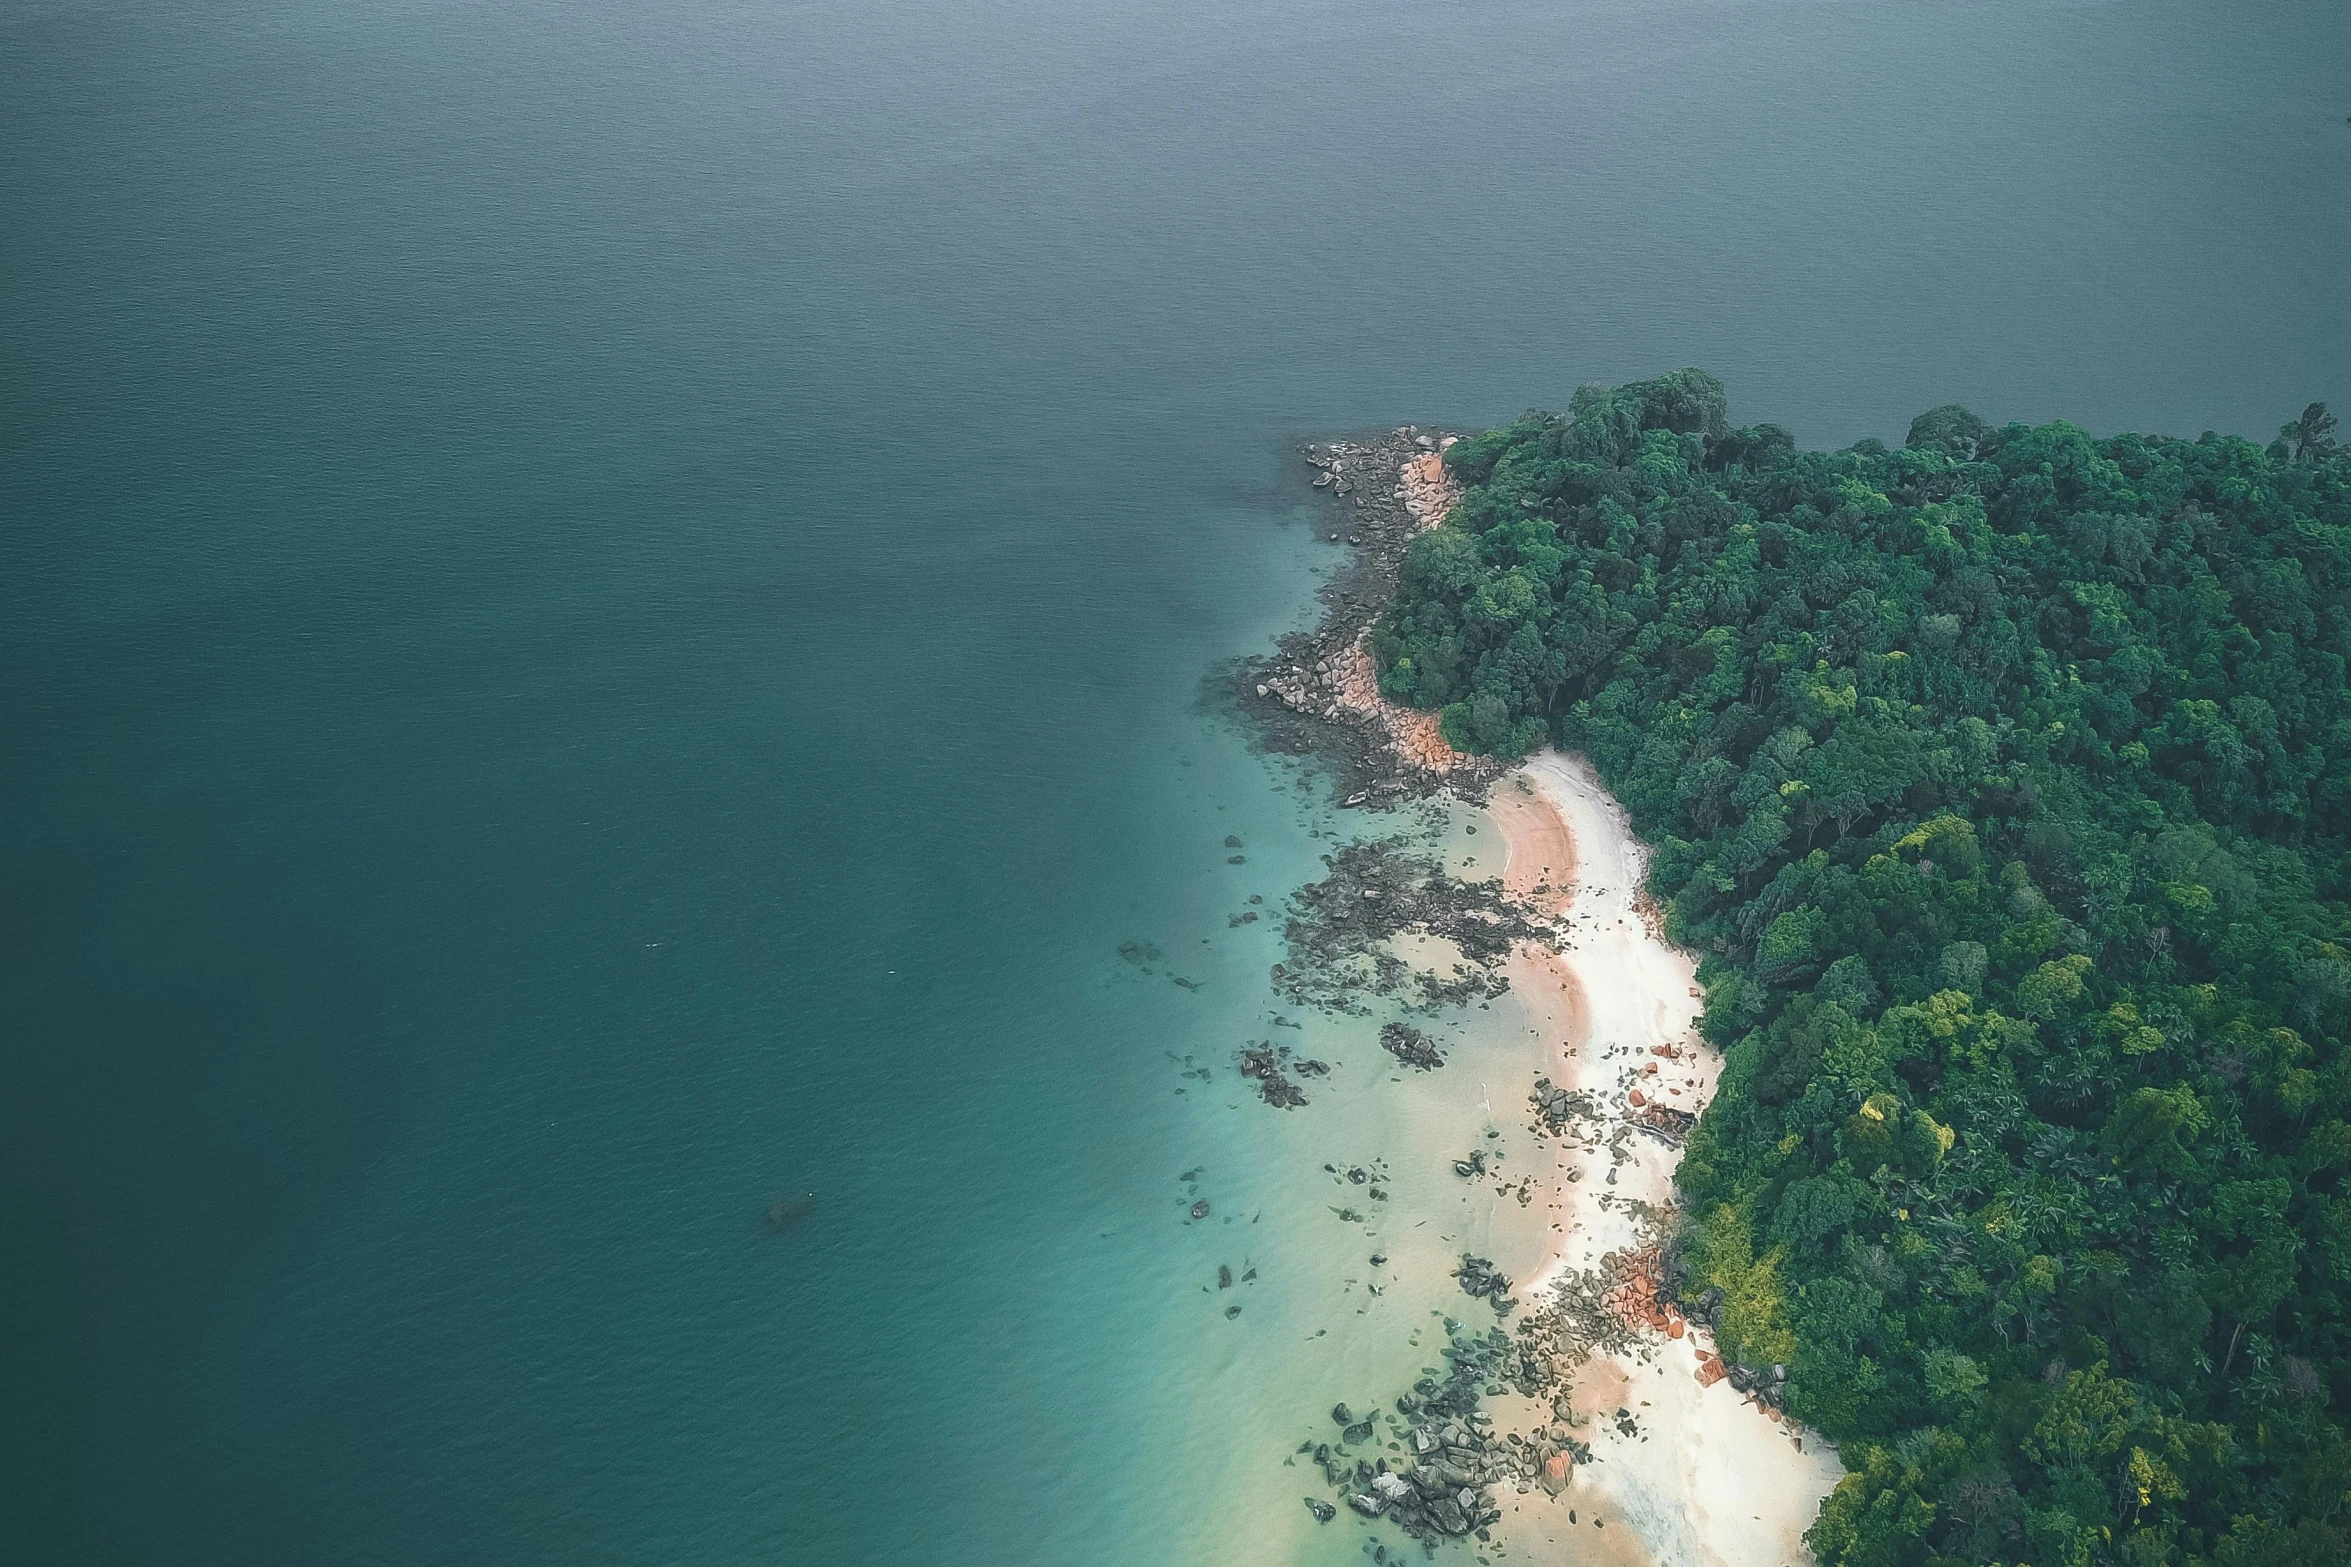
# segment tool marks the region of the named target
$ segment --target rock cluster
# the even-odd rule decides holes
[[[1421,1070],[1433,1070],[1444,1066],[1445,1058],[1429,1035],[1407,1024],[1392,1021],[1382,1026],[1379,1037],[1383,1047],[1403,1064]]]
[[[1734,1363],[1727,1366],[1727,1375],[1734,1388],[1748,1395],[1772,1410],[1776,1418],[1784,1402],[1788,1368],[1783,1364],[1775,1364],[1767,1368],[1754,1368]]]
[[[1638,1089],[1628,1097],[1635,1110],[1628,1120],[1634,1127],[1672,1146],[1682,1146],[1698,1119],[1695,1114],[1665,1105],[1652,1098],[1644,1102]]]
[[[1436,715],[1389,701],[1379,690],[1376,663],[1366,644],[1368,627],[1355,642],[1322,656],[1310,665],[1288,665],[1266,672],[1253,689],[1260,698],[1279,701],[1293,711],[1329,722],[1365,726],[1381,732],[1400,772],[1443,779],[1459,771],[1484,771],[1486,763],[1454,749],[1442,734]],[[1369,794],[1350,797],[1350,803],[1364,803]]]
[[[1499,1521],[1501,1514],[1483,1488],[1485,1469],[1465,1469],[1450,1461],[1415,1466],[1408,1474],[1385,1469],[1374,1474],[1365,1489],[1349,1495],[1348,1502],[1357,1512],[1373,1517],[1386,1516],[1410,1533],[1420,1537],[1465,1535]],[[1469,1457],[1469,1449],[1438,1448],[1444,1460]]]
[[[1474,1414],[1457,1418],[1439,1417],[1405,1426],[1409,1440],[1394,1445],[1409,1451],[1348,1463],[1345,1454],[1318,1445],[1313,1451],[1355,1512],[1370,1518],[1384,1518],[1415,1537],[1432,1542],[1485,1529],[1502,1516],[1488,1489],[1496,1483],[1537,1480],[1557,1449],[1535,1450],[1518,1437],[1506,1442],[1495,1437],[1485,1416]],[[1347,1436],[1352,1441],[1360,1429],[1369,1440],[1370,1422],[1349,1429]]]
[[[1564,1385],[1576,1369],[1595,1355],[1626,1355],[1634,1346],[1633,1323],[1611,1303],[1627,1272],[1627,1253],[1615,1252],[1603,1257],[1596,1268],[1559,1272],[1534,1310],[1520,1321],[1517,1329],[1528,1377],[1537,1392]]]
[[[1628,1322],[1679,1340],[1687,1330],[1679,1305],[1667,1297],[1661,1277],[1659,1249],[1654,1244],[1625,1255],[1619,1266],[1620,1279],[1607,1297],[1607,1304]]]
[[[1544,1130],[1554,1135],[1564,1135],[1577,1120],[1598,1122],[1604,1119],[1597,1103],[1589,1093],[1562,1089],[1552,1084],[1547,1077],[1537,1077],[1531,1099],[1537,1120]]]
[[[1363,993],[1388,997],[1409,991],[1408,1002],[1425,1007],[1466,1002],[1503,992],[1502,964],[1516,941],[1541,937],[1547,930],[1505,896],[1500,880],[1469,882],[1453,877],[1435,856],[1412,851],[1401,837],[1349,843],[1325,859],[1330,875],[1293,893],[1284,929],[1286,962],[1274,966],[1271,977],[1277,989],[1299,1004],[1361,1014]],[[1410,931],[1449,939],[1467,960],[1449,977],[1415,971],[1385,946],[1391,938]]]
[[[1308,1102],[1301,1089],[1285,1072],[1289,1054],[1288,1048],[1258,1044],[1242,1048],[1239,1060],[1239,1069],[1243,1077],[1257,1082],[1266,1104],[1285,1109],[1301,1107]],[[1300,1060],[1294,1065],[1301,1075],[1321,1075],[1328,1072],[1327,1064],[1314,1060]]]
[[[1464,1253],[1459,1268],[1453,1271],[1464,1292],[1474,1298],[1490,1298],[1498,1310],[1506,1310],[1511,1303],[1507,1300],[1512,1282],[1495,1267],[1491,1260]]]
[[[1723,1289],[1711,1287],[1683,1303],[1685,1314],[1692,1320],[1711,1331],[1716,1328],[1723,1303],[1726,1297]]]
[[[1278,749],[1321,754],[1343,763],[1349,779],[1341,794],[1351,806],[1430,792],[1447,785],[1475,794],[1500,771],[1491,760],[1457,752],[1443,738],[1436,716],[1392,703],[1379,692],[1376,666],[1366,644],[1373,621],[1392,596],[1398,570],[1413,537],[1442,521],[1462,492],[1445,468],[1440,451],[1453,440],[1407,425],[1374,440],[1308,446],[1302,450],[1315,488],[1333,498],[1335,514],[1324,523],[1330,542],[1351,545],[1350,557],[1324,590],[1325,616],[1317,629],[1285,637],[1271,658],[1247,661],[1239,672],[1238,693],[1264,723],[1267,740]]]
[[[1729,1361],[1710,1348],[1698,1348],[1697,1380],[1706,1387],[1727,1379],[1737,1391],[1750,1397],[1779,1420],[1785,1405],[1788,1371],[1784,1364],[1755,1367]],[[1680,1304],[1689,1321],[1712,1332],[1717,1326],[1725,1297],[1722,1289],[1710,1287]]]
[[[1496,1435],[1489,1417],[1478,1410],[1481,1392],[1502,1392],[1507,1382],[1531,1393],[1537,1372],[1514,1341],[1498,1327],[1483,1335],[1468,1335],[1448,1321],[1447,1374],[1423,1376],[1409,1393],[1397,1397],[1384,1453],[1358,1454],[1347,1451],[1378,1435],[1372,1415],[1349,1425],[1345,1405],[1333,1410],[1332,1417],[1348,1427],[1338,1448],[1308,1440],[1298,1451],[1311,1454],[1351,1509],[1365,1516],[1385,1519],[1426,1543],[1485,1531],[1500,1518],[1490,1492],[1496,1485],[1541,1486],[1557,1495],[1577,1462],[1588,1461],[1590,1451],[1561,1428],[1542,1427],[1529,1434]]]

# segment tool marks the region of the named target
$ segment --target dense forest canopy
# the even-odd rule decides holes
[[[1683,1162],[1685,1290],[1722,1289],[1721,1348],[1739,1361],[1787,1364],[1790,1409],[1838,1441],[1849,1470],[1809,1537],[1834,1567],[1991,1562],[2341,1566],[2351,1546],[2351,882],[2351,462],[2318,404],[2266,446],[2232,436],[2095,438],[2069,423],[1993,428],[1956,406],[1921,415],[1903,446],[1805,452],[1778,426],[1728,427],[1720,382],[1687,370],[1642,384],[1579,391],[1568,417],[1535,414],[1449,449],[1467,492],[1444,525],[1416,541],[1374,643],[1389,694],[1436,709],[1457,745],[1511,755],[1548,741],[1589,754],[1655,851],[1652,879],[1673,936],[1703,954],[1704,1030],[1728,1064]]]

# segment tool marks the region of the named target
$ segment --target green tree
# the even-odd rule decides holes
[[[2351,461],[2317,403],[2270,442],[2094,435],[2068,423],[1992,426],[1953,405],[1919,416],[1903,446],[1805,452],[1777,425],[1731,426],[1719,382],[1685,371],[1650,382],[1579,389],[1565,417],[1538,413],[1452,446],[1445,461],[1468,488],[1444,525],[1415,542],[1371,642],[1388,693],[1440,712],[1454,743],[1511,756],[1545,740],[1587,753],[1656,851],[1650,885],[1706,981],[1702,1032],[1727,1061],[1682,1166],[1692,1287],[1726,1291],[1718,1335],[1727,1354],[1789,1366],[1790,1404],[1837,1439],[1850,1468],[1809,1537],[1826,1563],[2340,1561],[2351,1507],[2351,1131]]]

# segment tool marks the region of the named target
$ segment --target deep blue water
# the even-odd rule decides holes
[[[1217,1504],[1218,1406],[1250,1398],[1249,1361],[1189,1318],[1172,1174],[1221,1155],[1218,1192],[1255,1201],[1244,1137],[1171,1095],[1170,1054],[1223,1052],[1262,1015],[1266,928],[1227,934],[1224,912],[1310,873],[1321,816],[1197,702],[1202,674],[1301,618],[1322,554],[1289,444],[1409,419],[1473,428],[1603,381],[1696,362],[1729,380],[1736,414],[1839,445],[1954,399],[1989,417],[2265,435],[2315,397],[2351,406],[2351,10],[2325,0],[1944,0],[1195,4],[228,4],[0,3],[0,1214],[0,1557],[33,1563],[1187,1562],[1260,1560]],[[1112,949],[1131,938],[1179,952],[1200,992],[1141,981]],[[767,1201],[810,1189],[818,1206],[785,1236],[762,1234]]]

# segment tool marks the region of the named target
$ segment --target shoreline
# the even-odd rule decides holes
[[[1307,444],[1300,452],[1329,504],[1316,529],[1348,553],[1317,592],[1324,612],[1314,627],[1282,637],[1272,654],[1241,660],[1234,673],[1233,694],[1269,749],[1332,762],[1341,773],[1336,795],[1346,806],[1389,806],[1447,791],[1473,803],[1504,769],[1491,759],[1454,750],[1441,734],[1436,716],[1389,701],[1378,689],[1376,664],[1366,644],[1371,628],[1392,596],[1406,551],[1419,534],[1440,524],[1463,491],[1443,465],[1442,454],[1458,437],[1407,424],[1373,439]]]
[[[1492,1144],[1524,1155],[1511,1174],[1444,1156],[1489,1193],[1486,1243],[1525,1270],[1515,1290],[1500,1276],[1494,1342],[1518,1341],[1530,1381],[1482,1368],[1452,1403],[1427,1375],[1396,1402],[1410,1483],[1391,1480],[1368,1423],[1339,1448],[1305,1447],[1352,1511],[1396,1520],[1426,1544],[1495,1526],[1494,1559],[1595,1567],[1775,1567],[1812,1560],[1801,1539],[1844,1470],[1830,1446],[1732,1385],[1703,1331],[1661,1287],[1658,1245],[1670,1235],[1683,1139],[1715,1089],[1722,1062],[1699,1038],[1695,955],[1670,946],[1644,886],[1649,852],[1587,762],[1546,749],[1514,767],[1452,750],[1431,715],[1381,697],[1368,640],[1414,537],[1441,522],[1461,493],[1440,459],[1451,439],[1407,425],[1374,440],[1303,447],[1316,487],[1334,499],[1319,528],[1352,551],[1321,589],[1318,623],[1237,666],[1235,694],[1266,749],[1332,764],[1337,805],[1381,810],[1451,794],[1502,839],[1499,899],[1520,923],[1516,938],[1479,961],[1505,983],[1490,1015],[1454,1014],[1478,1049],[1515,1059],[1525,1143]],[[1405,889],[1373,880],[1314,902],[1360,925],[1368,908],[1401,919]],[[1394,956],[1420,968],[1433,933],[1400,933]],[[1457,1517],[1426,1488],[1431,1470],[1459,1489]],[[1444,874],[1493,883],[1497,870],[1470,857]],[[1490,1140],[1514,1112],[1483,1103]],[[1308,1497],[1317,1525],[1337,1510]],[[1473,1298],[1485,1281],[1453,1273]]]
[[[1643,904],[1647,852],[1586,762],[1547,749],[1498,781],[1486,810],[1506,844],[1505,887],[1558,924],[1557,951],[1523,942],[1509,965],[1513,987],[1537,1026],[1543,1071],[1558,1087],[1603,1106],[1603,1127],[1587,1135],[1579,1125],[1552,1142],[1553,1249],[1523,1293],[1537,1310],[1565,1276],[1607,1269],[1608,1258],[1654,1241],[1653,1217],[1670,1211],[1681,1146],[1632,1129],[1632,1094],[1695,1115],[1711,1097],[1722,1062],[1695,1033],[1700,1001],[1693,956],[1665,944]],[[1514,1545],[1536,1561],[1640,1560],[1711,1567],[1771,1567],[1810,1560],[1801,1538],[1844,1469],[1825,1440],[1782,1422],[1724,1381],[1700,1382],[1701,1352],[1712,1352],[1703,1326],[1666,1307],[1672,1325],[1664,1335],[1637,1321],[1631,1354],[1599,1353],[1567,1374],[1594,1453],[1555,1501],[1535,1492],[1505,1509]],[[1645,1549],[1637,1556],[1599,1529],[1562,1527],[1577,1500],[1623,1521]],[[1637,1435],[1607,1421],[1620,1406],[1633,1409]]]

